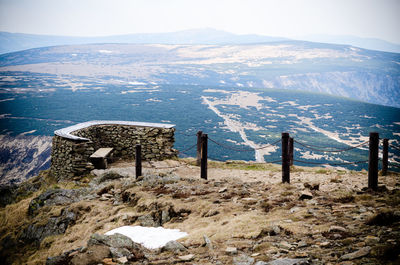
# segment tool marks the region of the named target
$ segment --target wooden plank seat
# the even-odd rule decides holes
[[[108,165],[107,160],[107,159],[112,157],[112,154],[113,148],[100,148],[94,152],[90,157],[90,160],[96,169],[106,169]]]

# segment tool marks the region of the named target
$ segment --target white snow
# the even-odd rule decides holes
[[[77,124],[69,127],[64,128],[54,131],[54,134],[64,138],[75,140],[77,140],[88,141],[89,139],[81,137],[76,136],[71,134],[72,132],[85,128],[96,125],[120,125],[137,126],[144,127],[167,128],[171,128],[175,126],[176,125],[171,124],[151,123],[144,122],[122,121],[105,121],[99,120],[101,121],[90,121],[82,123]]]
[[[109,54],[113,53],[113,51],[107,50],[98,50],[99,53]]]
[[[154,249],[162,247],[168,242],[174,240],[184,237],[188,235],[186,232],[182,232],[178,229],[166,229],[162,227],[153,227],[131,226],[123,226],[112,230],[105,233],[105,235],[112,235],[117,233],[122,234],[128,237],[133,241],[140,244],[149,249]]]

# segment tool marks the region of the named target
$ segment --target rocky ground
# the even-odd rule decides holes
[[[331,169],[292,167],[291,184],[281,184],[280,165],[246,163],[238,161],[225,163],[209,162],[208,180],[199,179],[199,169],[191,159],[181,160],[172,160],[144,164],[143,177],[135,179],[135,168],[129,162],[121,162],[106,170],[95,170],[91,174],[70,182],[58,183],[45,171],[17,187],[2,188],[0,199],[0,263],[5,264],[223,264],[249,265],[276,264],[400,264],[400,181],[398,173],[379,177],[380,189],[375,192],[366,189],[368,173]],[[121,235],[105,236],[105,232],[124,225],[161,226],[187,232],[188,236],[176,241],[171,242],[161,249],[149,250]]]

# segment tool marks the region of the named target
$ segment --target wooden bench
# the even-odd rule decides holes
[[[106,169],[108,165],[107,161],[107,157],[108,158],[112,157],[112,152],[113,148],[100,148],[94,152],[90,157],[90,160],[96,169]]]

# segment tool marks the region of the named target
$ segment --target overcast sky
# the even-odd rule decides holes
[[[196,28],[214,28],[240,34],[248,34],[252,33],[271,36],[294,37],[317,34],[344,35],[379,38],[400,44],[400,0],[244,0],[0,0],[0,31],[40,34],[80,36],[101,36],[136,33],[168,32]]]

